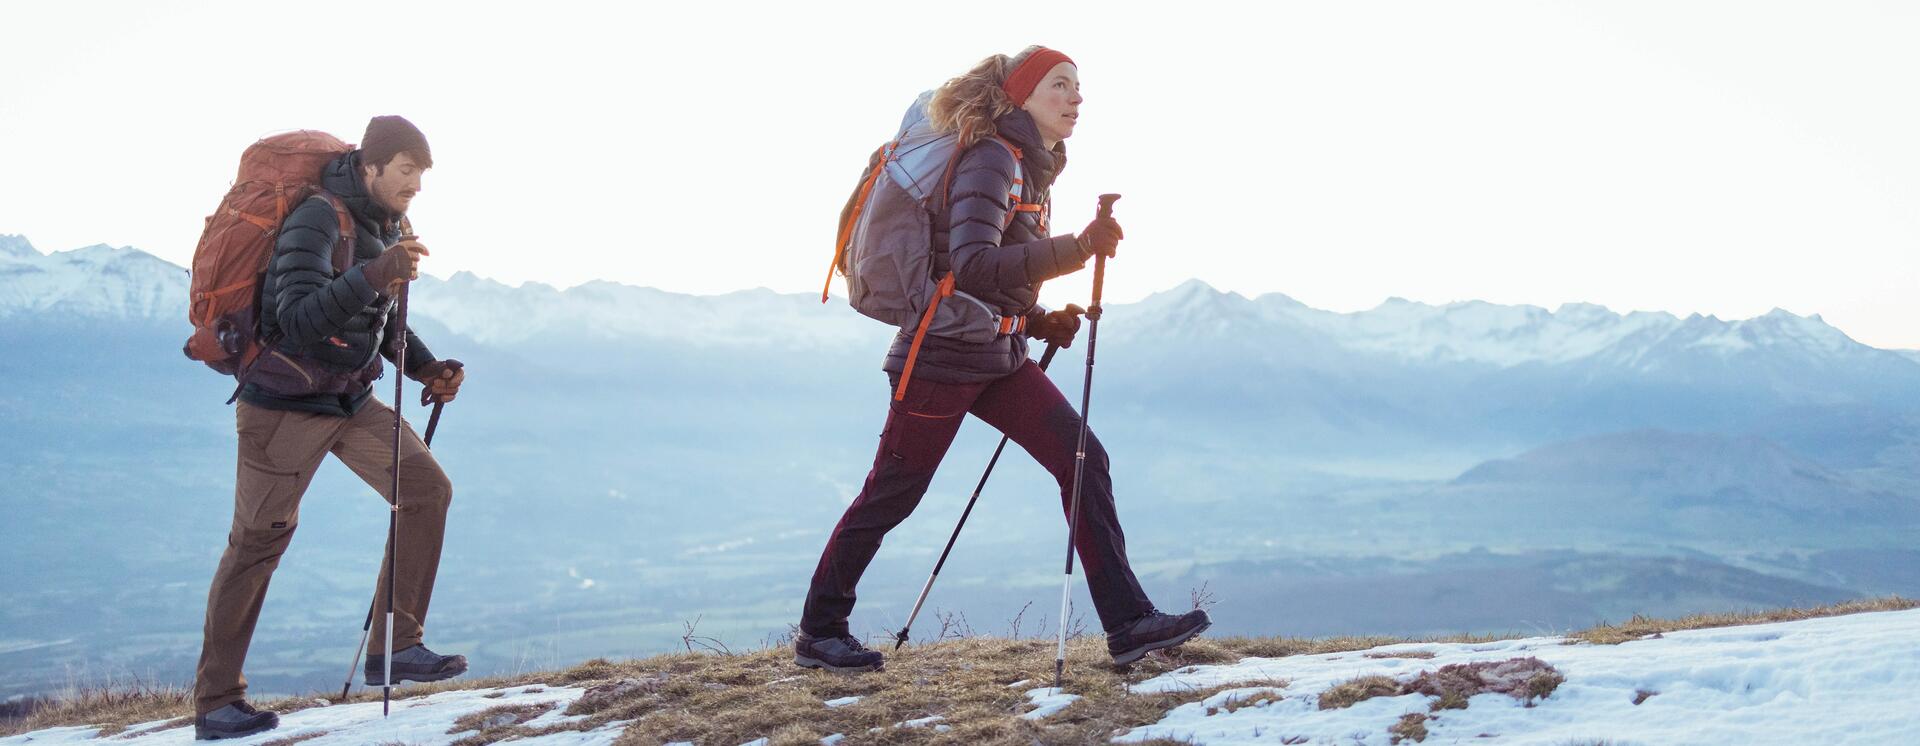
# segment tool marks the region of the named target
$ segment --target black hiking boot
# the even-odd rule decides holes
[[[1211,623],[1205,611],[1197,609],[1179,616],[1151,611],[1107,635],[1108,648],[1116,665],[1129,665],[1152,651],[1174,647],[1182,644],[1209,627]]]
[[[867,649],[856,638],[849,636],[815,638],[800,632],[794,639],[795,663],[801,667],[820,669],[842,673],[876,671],[884,667],[884,655],[879,652]]]
[[[240,738],[277,728],[279,721],[277,714],[271,711],[259,711],[242,699],[195,718],[195,740],[215,740]]]
[[[439,655],[426,648],[423,644],[418,644],[393,653],[393,678],[396,683],[408,681],[425,682],[444,680],[464,673],[468,667],[467,659],[460,655]],[[364,669],[366,686],[384,686],[384,655],[368,654]]]

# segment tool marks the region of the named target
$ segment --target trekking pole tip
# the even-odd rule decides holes
[[[896,639],[895,645],[893,649],[897,652],[908,640],[908,629],[903,627],[903,629],[895,635]]]

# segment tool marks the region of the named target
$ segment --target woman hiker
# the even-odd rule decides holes
[[[1013,57],[994,55],[936,90],[926,108],[937,129],[958,134],[961,153],[950,177],[946,213],[935,221],[934,246],[949,249],[934,261],[936,275],[952,270],[956,289],[991,306],[1006,318],[1026,317],[1026,335],[1067,346],[1079,327],[1076,309],[1050,312],[1035,305],[1042,282],[1080,269],[1097,253],[1114,256],[1123,231],[1112,217],[1098,218],[1078,235],[1048,236],[1046,209],[1015,210],[1009,195],[1017,190],[1020,205],[1043,206],[1066,158],[1062,142],[1073,134],[1082,101],[1075,64],[1060,52],[1035,45]],[[855,587],[888,531],[905,519],[920,501],[965,416],[970,413],[1016,441],[1058,480],[1064,505],[1071,497],[1081,417],[1028,355],[1027,341],[1018,332],[977,343],[927,335],[917,353],[903,394],[892,401],[873,466],[861,490],[832,532],[813,577],[794,645],[797,665],[845,672],[878,670],[885,659],[849,633],[848,618],[856,601]],[[1089,433],[1076,546],[1114,661],[1128,664],[1150,651],[1181,644],[1211,624],[1204,610],[1174,616],[1156,611],[1130,568],[1113,498],[1107,453]],[[908,364],[913,333],[897,333],[883,368],[896,388]]]

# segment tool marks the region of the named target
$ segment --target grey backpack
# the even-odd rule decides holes
[[[842,211],[833,263],[821,298],[824,304],[834,271],[846,276],[850,304],[863,315],[912,332],[914,337],[894,399],[902,399],[922,342],[929,335],[985,344],[1002,335],[1024,332],[1024,317],[1001,316],[993,307],[955,288],[952,273],[934,276],[935,255],[948,249],[934,244],[934,224],[946,205],[948,183],[961,153],[957,134],[936,131],[926,115],[932,92],[923,93],[905,114],[896,138],[879,148],[870,159],[859,186]],[[1041,212],[1044,205],[1022,203],[1020,193],[1022,182],[1020,149],[1000,138],[995,138],[1016,157],[1008,220],[1017,212]]]

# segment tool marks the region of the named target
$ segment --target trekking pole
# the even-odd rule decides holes
[[[895,650],[899,650],[908,639],[909,629],[915,620],[930,592],[932,586],[943,567],[958,537],[1010,438],[1003,435],[969,500],[944,549],[920,593],[904,626],[896,635]],[[1059,348],[1059,344],[1050,341],[1038,365],[1042,372],[1046,370]]]
[[[1054,689],[1060,689],[1063,682],[1070,595],[1072,586],[1076,539],[1087,446],[1089,406],[1096,347],[1098,323],[1102,313],[1101,301],[1106,254],[1096,254],[1091,303],[1086,314],[1089,324],[1086,365],[1074,476],[1068,517],[1069,529],[1060,612]],[[1098,217],[1106,219],[1112,217],[1113,203],[1122,195],[1104,194],[1099,197]]]
[[[352,678],[359,666],[361,652],[365,647],[370,634],[371,626],[377,603],[377,599],[370,602],[369,609],[366,616],[366,620],[363,624],[363,635],[355,652],[346,677],[340,697],[340,701],[344,702],[348,696],[350,691]]]
[[[395,378],[393,443],[394,450],[387,560],[387,580],[385,634],[385,654],[383,660],[383,718],[389,715],[391,698],[395,592],[397,581],[398,521],[402,504],[400,481],[401,448],[405,425],[402,415],[404,403],[403,389],[405,374],[396,374]],[[410,280],[401,285],[397,301],[396,340],[394,361],[397,368],[404,370],[406,357],[408,328],[407,319]],[[402,222],[406,235],[400,236],[403,242],[415,239],[410,226],[403,217]]]
[[[400,469],[401,444],[405,428],[402,416],[404,375],[396,375],[394,401],[394,451],[388,547],[385,635],[385,654],[383,660],[383,718],[389,714],[392,684],[393,637],[395,612],[395,587],[397,583],[397,530],[401,506]],[[404,369],[407,346],[407,314],[410,283],[402,283],[397,302],[396,366]]]

